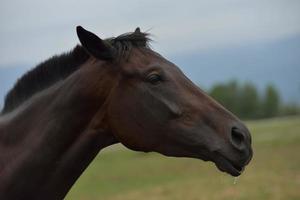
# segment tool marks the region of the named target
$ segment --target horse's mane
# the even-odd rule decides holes
[[[7,94],[5,98],[4,105],[1,114],[3,114],[11,111],[17,107],[36,93],[47,88],[56,82],[64,79],[78,69],[81,65],[87,61],[90,56],[84,49],[81,45],[77,45],[72,51],[51,57],[51,58],[39,64],[34,68],[26,73],[20,78],[17,81],[14,86]],[[148,44],[149,40],[147,33],[135,32],[119,35],[121,36],[106,39],[105,41],[109,43],[116,51],[114,60],[119,60],[129,55],[130,52],[133,47],[142,48],[148,48]]]

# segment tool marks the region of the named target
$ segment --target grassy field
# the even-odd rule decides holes
[[[120,145],[109,148],[100,153],[71,190],[66,199],[73,200],[99,199],[112,200],[191,200],[221,199],[224,200],[247,199],[251,200],[258,199],[287,200],[300,199],[300,117],[283,118],[257,121],[252,121],[247,123],[252,133],[253,138],[254,156],[252,161],[243,175],[239,177],[236,184],[234,184],[234,179],[230,176],[220,172],[216,168],[212,163],[192,159],[178,158],[167,158],[155,153],[145,154],[134,152],[126,149]]]

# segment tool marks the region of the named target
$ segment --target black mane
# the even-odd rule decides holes
[[[59,55],[54,56],[47,60],[41,63],[18,79],[14,86],[7,94],[5,98],[4,106],[1,113],[3,114],[11,111],[17,107],[36,93],[43,90],[47,88],[59,80],[63,80],[79,68],[83,63],[87,61],[90,56],[84,49],[81,45],[77,45],[72,51]],[[147,33],[143,33],[136,31],[137,32],[123,34],[117,37],[111,38],[104,40],[109,43],[116,51],[114,60],[119,60],[123,58],[128,56],[130,52],[133,47],[142,48],[148,48],[148,44],[149,40]]]

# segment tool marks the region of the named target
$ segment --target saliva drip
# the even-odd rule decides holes
[[[234,177],[234,179],[233,184],[236,185],[238,180],[238,177]]]

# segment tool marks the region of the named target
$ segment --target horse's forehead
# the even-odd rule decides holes
[[[174,65],[168,61],[163,57],[161,55],[150,49],[134,49],[131,54],[126,66],[126,68],[133,68],[131,69],[141,70],[146,69],[153,66],[167,68],[170,66],[174,67]]]

